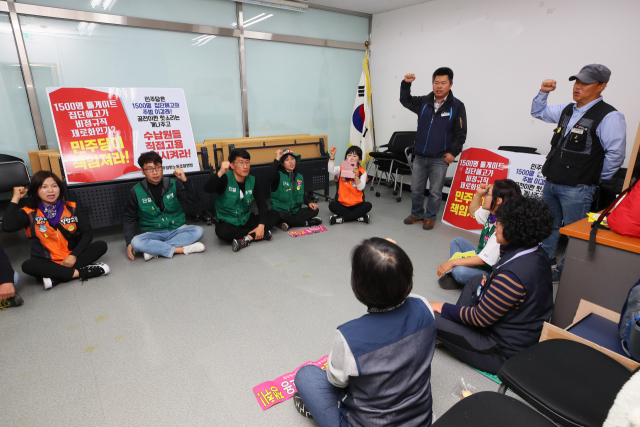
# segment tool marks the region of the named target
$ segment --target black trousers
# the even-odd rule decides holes
[[[372,208],[372,204],[368,202],[363,202],[359,204],[349,207],[343,205],[335,200],[329,203],[329,208],[331,212],[343,218],[344,222],[356,221],[358,218],[362,217],[368,213]]]
[[[259,225],[259,216],[251,213],[247,222],[241,226],[235,226],[222,220],[217,223],[215,229],[215,233],[221,240],[230,242],[235,239],[241,239],[246,236]],[[271,230],[279,221],[280,219],[277,211],[268,211],[264,232]],[[251,237],[255,239],[255,233],[251,233]]]
[[[108,251],[107,243],[103,241],[94,241],[81,253],[77,257],[76,264],[72,267],[66,267],[48,259],[40,258],[31,258],[25,261],[22,265],[22,269],[24,273],[38,278],[48,278],[66,281],[71,280],[75,271],[96,261]]]
[[[312,209],[308,207],[302,207],[293,215],[288,213],[277,211],[279,215],[279,219],[278,224],[282,222],[286,223],[292,227],[301,227],[305,226],[307,221],[317,216],[319,212],[319,209]]]
[[[498,372],[507,359],[498,345],[486,329],[470,325],[465,325],[443,318],[439,313],[435,313],[438,340],[457,357],[465,363],[480,370],[494,374]],[[471,278],[466,284],[458,300],[457,305],[471,307],[475,305],[472,301],[471,296],[477,289],[482,279],[482,274]]]

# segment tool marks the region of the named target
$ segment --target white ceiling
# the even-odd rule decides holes
[[[308,0],[309,3],[338,8],[353,11],[372,14],[380,13],[402,8],[434,0]]]

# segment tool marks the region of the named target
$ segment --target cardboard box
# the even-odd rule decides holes
[[[636,369],[640,364],[633,360],[576,335],[568,331],[572,327],[592,313],[600,316],[613,322],[617,325],[620,320],[620,314],[584,300],[581,300],[572,324],[565,329],[563,329],[545,322],[542,331],[540,342],[551,339],[565,339],[581,343],[589,346],[607,355],[632,370]]]
[[[59,150],[55,149],[50,150],[38,150],[28,151],[29,160],[31,165],[32,173],[35,173],[42,170],[40,163],[40,157],[39,159],[40,154],[45,154],[43,153],[51,154],[58,153],[59,155]]]
[[[40,168],[40,170],[48,171],[52,171],[51,170],[49,159],[49,155],[53,153],[40,152],[38,156]]]
[[[54,154],[49,154],[49,160],[50,170],[60,178],[63,176],[60,165],[60,155],[61,154],[58,153]]]
[[[324,145],[323,149],[326,154],[328,145],[326,135],[322,135],[312,136],[308,135],[306,136],[291,136],[276,138],[259,139],[255,138],[229,142],[223,142],[222,147],[224,160],[228,159],[230,149],[229,146],[233,144],[235,148],[247,148],[251,155],[251,162],[255,164],[266,163],[272,162],[275,158],[275,152],[279,149],[289,149],[293,150],[295,154],[300,154],[303,159],[315,158],[320,157],[321,153],[319,144],[297,146],[293,144],[313,143],[324,139]]]

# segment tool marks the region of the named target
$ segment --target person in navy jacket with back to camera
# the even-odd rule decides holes
[[[406,74],[401,84],[400,97],[401,104],[418,115],[418,122],[414,153],[413,171],[411,180],[412,202],[411,215],[404,220],[405,224],[423,223],[423,229],[432,230],[441,204],[442,191],[448,167],[461,152],[466,139],[467,129],[465,106],[460,100],[454,97],[451,88],[453,84],[453,72],[450,68],[444,67],[436,70],[432,76],[433,92],[425,96],[411,96],[411,84],[416,78],[414,74]],[[426,213],[424,207],[424,191],[429,179],[429,196]]]

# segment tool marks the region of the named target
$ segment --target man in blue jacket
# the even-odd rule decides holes
[[[414,150],[415,156],[411,183],[412,193],[412,202],[411,215],[404,220],[405,224],[423,223],[423,229],[432,230],[441,204],[442,191],[448,167],[460,153],[465,142],[467,133],[466,112],[464,104],[452,94],[451,89],[453,82],[453,72],[450,68],[442,67],[433,72],[433,91],[425,96],[411,96],[411,84],[416,78],[414,74],[406,74],[401,84],[400,97],[401,104],[418,115],[418,124]],[[424,206],[424,191],[429,179],[429,195],[426,212]]]

